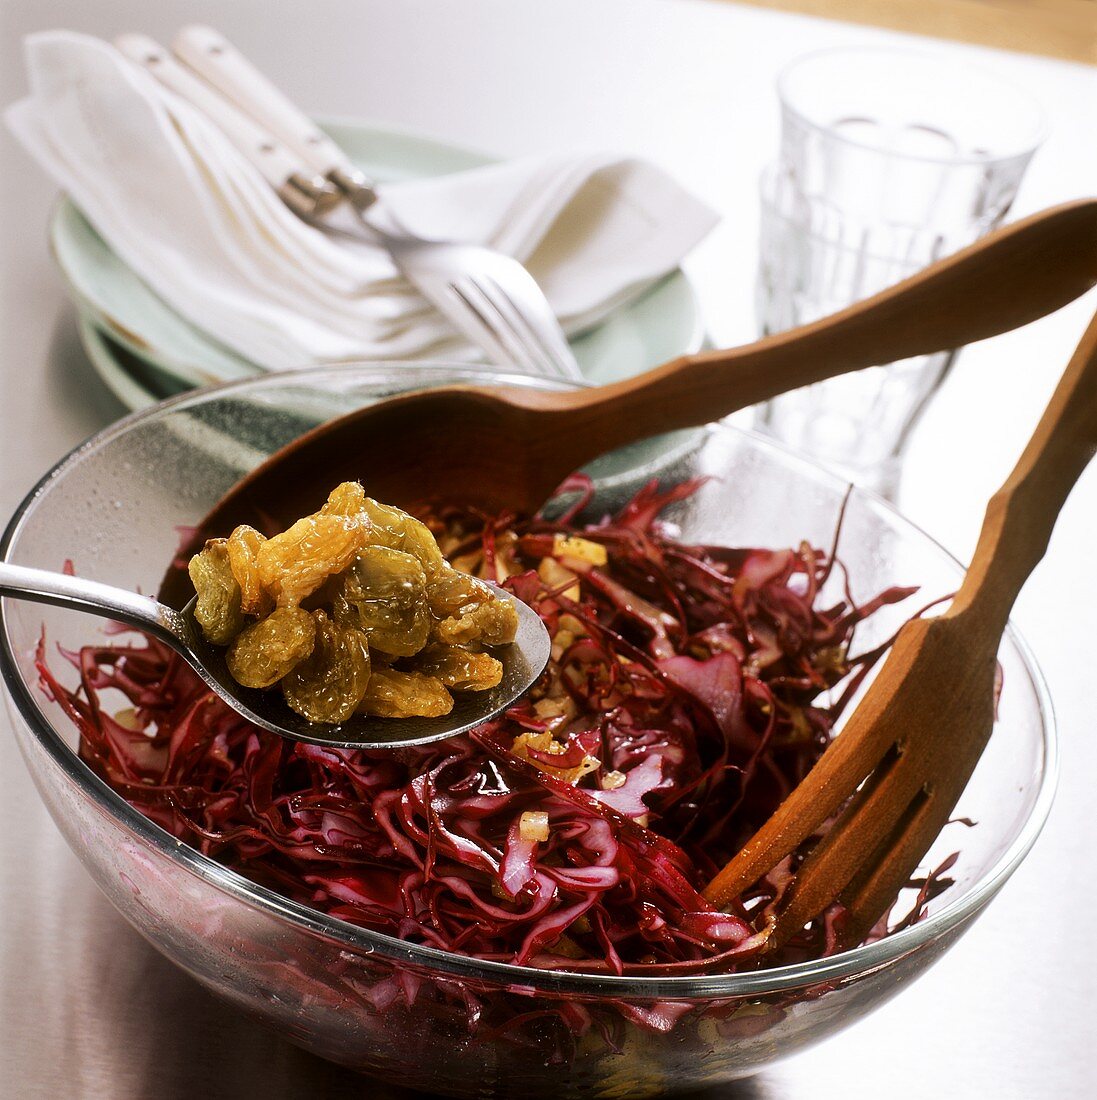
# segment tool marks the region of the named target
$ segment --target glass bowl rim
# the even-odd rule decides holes
[[[1047,142],[1050,132],[1050,122],[1045,107],[1036,97],[995,70],[978,62],[973,63],[946,55],[939,55],[925,49],[904,45],[870,44],[853,45],[847,44],[827,47],[806,52],[788,61],[778,73],[775,85],[780,108],[794,116],[803,126],[817,133],[824,133],[837,143],[878,155],[887,155],[878,145],[830,129],[805,113],[798,104],[793,102],[790,85],[797,70],[806,65],[831,57],[867,55],[888,55],[945,66],[958,63],[975,78],[986,84],[1006,90],[1020,101],[1025,101],[1033,113],[1034,121],[1031,135],[1024,141],[1017,140],[1015,147],[993,154],[970,153],[951,156],[930,154],[903,155],[912,162],[957,166],[1002,164],[1022,158],[1030,158]]]
[[[966,892],[920,922],[873,943],[823,958],[786,966],[738,973],[637,977],[550,970],[479,959],[405,941],[334,918],[259,885],[183,843],[132,807],[80,760],[41,711],[9,645],[4,599],[0,599],[0,677],[26,726],[75,786],[124,828],[184,870],[243,903],[312,933],[339,940],[351,949],[475,981],[499,984],[523,992],[650,1000],[721,999],[780,992],[848,978],[889,965],[967,922],[994,896],[1031,849],[1046,822],[1057,784],[1059,753],[1056,720],[1046,681],[1027,643],[1010,623],[1005,632],[1021,659],[1035,693],[1040,714],[1044,762],[1031,811],[1011,844]],[[119,419],[86,439],[55,463],[22,499],[0,537],[0,561],[4,561],[45,487],[132,427],[184,406],[276,384],[315,384],[324,376],[354,375],[385,369],[445,372],[459,379],[493,375],[497,383],[568,389],[576,384],[517,374],[496,367],[431,361],[368,360],[270,373],[182,393]],[[809,469],[815,477],[844,489],[849,483],[811,459],[769,437],[736,425],[719,423],[719,430],[732,432]],[[924,539],[959,569],[963,565],[942,545],[878,495],[853,486],[852,492],[890,515],[891,521]]]

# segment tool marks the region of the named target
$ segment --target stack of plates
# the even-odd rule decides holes
[[[62,200],[51,223],[51,246],[78,308],[82,341],[97,372],[111,391],[132,410],[185,390],[261,374],[262,369],[217,342],[177,314],[126,266],[68,200]],[[571,340],[582,371],[591,382],[600,383],[626,378],[677,356],[699,350],[705,339],[696,296],[680,269],[591,330]],[[492,159],[469,150],[401,132],[355,124],[326,124],[326,129],[364,171],[382,181],[439,175],[487,164]]]

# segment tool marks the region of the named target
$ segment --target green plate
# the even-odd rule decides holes
[[[130,408],[138,408],[185,389],[239,379],[261,373],[263,369],[220,344],[182,318],[119,259],[71,202],[62,198],[51,221],[51,248],[81,315],[81,332],[89,357],[106,385]],[[585,377],[599,384],[628,377],[673,358],[699,350],[704,345],[704,329],[696,296],[680,269],[630,303],[613,312],[603,323],[571,341]],[[330,122],[324,127],[362,168],[376,178],[388,181],[439,175],[490,163],[493,158],[442,142],[370,125]]]

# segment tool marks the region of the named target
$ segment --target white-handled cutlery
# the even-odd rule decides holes
[[[369,215],[377,196],[374,182],[352,164],[343,151],[222,36],[208,27],[184,28],[174,44],[174,55],[146,36],[127,33],[116,40],[117,49],[214,122],[298,216],[326,232],[367,241],[386,249],[405,278],[493,362],[529,373],[577,379],[583,378],[552,309],[529,272],[516,259],[480,245],[430,240],[382,227]]]

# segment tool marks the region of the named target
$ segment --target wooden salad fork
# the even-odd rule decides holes
[[[874,297],[817,322],[737,348],[685,356],[633,378],[606,386],[554,391],[509,386],[432,388],[385,399],[322,425],[280,450],[240,482],[202,524],[203,535],[224,535],[240,522],[260,526],[265,518],[288,522],[316,507],[325,486],[359,478],[373,497],[407,507],[428,500],[454,500],[493,511],[536,512],[568,474],[613,448],[668,431],[699,426],[786,391],[861,368],[953,348],[1015,328],[1061,307],[1097,283],[1097,200],[1084,200],[1053,208],[1002,229]]]
[[[778,947],[837,899],[849,911],[839,932],[842,947],[859,944],[887,911],[948,820],[991,735],[994,718],[997,649],[1011,608],[1026,579],[1044,554],[1057,516],[1074,484],[1097,450],[1097,315],[1083,337],[1029,443],[1009,478],[990,500],[971,566],[949,609],[938,617],[913,620],[901,629],[887,660],[847,723],[811,771],[759,831],[709,884],[705,895],[717,905],[726,905],[829,822],[829,827],[798,869],[789,895],[770,932],[768,948]]]

